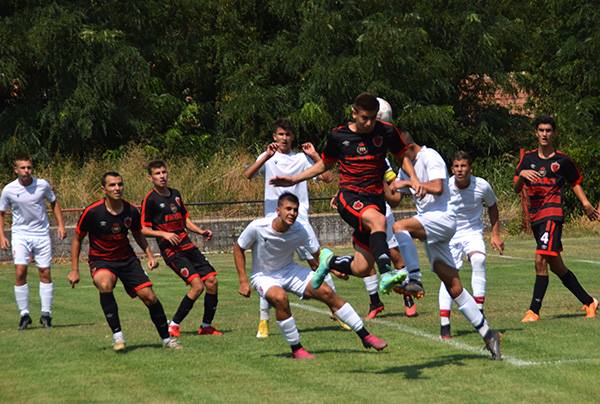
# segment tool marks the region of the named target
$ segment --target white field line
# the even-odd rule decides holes
[[[439,336],[428,333],[416,328],[393,322],[381,319],[375,319],[368,322],[390,327],[401,332],[432,341],[436,343],[449,345],[456,349],[473,353],[485,357],[490,357],[489,352],[482,348],[472,346],[454,339],[450,340],[441,340]],[[520,367],[533,366],[556,365],[571,363],[600,362],[600,358],[563,359],[547,361],[535,361],[525,360],[509,355],[503,355],[503,361],[512,365]],[[291,301],[290,305],[303,310],[330,316],[330,311],[314,307],[310,305],[299,303],[292,303]]]
[[[533,257],[528,258],[512,256],[508,255],[500,255],[496,254],[490,257],[507,259],[511,260],[530,261],[533,263]],[[582,259],[570,258],[567,257],[565,260],[568,262],[569,261],[592,264],[596,265],[600,265],[600,261]]]

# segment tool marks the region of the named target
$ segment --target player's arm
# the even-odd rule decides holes
[[[257,160],[254,163],[244,170],[243,175],[248,179],[250,179],[256,175],[256,174],[261,168],[275,153],[278,149],[278,144],[274,142],[268,145],[266,149],[265,153],[261,154]]]
[[[248,278],[246,272],[246,263],[245,250],[241,248],[237,242],[233,245],[233,251],[234,261],[239,280],[239,285],[238,293],[245,297],[250,297],[251,290]]]
[[[527,180],[528,181],[533,182],[541,177],[538,171],[534,170],[520,170],[519,175],[515,177],[514,186],[514,190],[516,193],[520,193]]]
[[[317,162],[312,166],[304,171],[296,175],[292,176],[280,176],[274,177],[270,180],[270,184],[276,186],[280,186],[285,187],[292,186],[296,184],[319,175],[332,168],[334,163],[325,163],[321,158],[321,161]]]
[[[583,207],[586,214],[590,220],[597,220],[599,217],[599,213],[598,209],[595,209],[588,199],[581,185],[578,183],[572,186],[573,191],[579,200]]]
[[[502,256],[504,249],[504,242],[501,237],[500,233],[500,229],[499,210],[497,204],[488,207],[488,214],[491,226],[491,241],[492,247],[498,251]]]
[[[136,242],[141,249],[145,252],[147,259],[147,266],[149,270],[153,270],[158,266],[158,262],[155,257],[153,251],[146,238],[142,233],[141,230],[132,230],[132,234]]]
[[[6,237],[4,230],[5,218],[4,220],[5,215],[5,211],[0,211],[0,248],[3,249],[7,249],[10,247],[10,243],[8,239]]]
[[[180,237],[174,233],[157,230],[155,230],[151,227],[146,226],[142,223],[141,232],[146,237],[162,238],[168,241],[172,245],[178,245],[181,241]]]
[[[54,200],[55,201],[50,203],[52,210],[56,220],[58,229],[57,230],[57,234],[59,239],[62,240],[64,239],[66,235],[63,216],[61,207],[59,202],[57,198]]]
[[[194,223],[193,222],[188,216],[186,219],[186,228],[191,231],[200,235],[209,240],[212,238],[212,232],[210,229],[206,229],[199,226]]]
[[[314,147],[313,143],[307,142],[301,145],[303,151],[307,156],[311,158],[314,163],[321,161],[322,159],[321,157]],[[318,179],[324,182],[329,183],[334,180],[334,176],[332,172],[328,170],[318,176]]]
[[[80,281],[79,268],[79,263],[81,248],[81,242],[83,238],[80,234],[76,231],[71,243],[71,269],[68,275],[68,280],[73,289],[76,284]]]
[[[387,203],[393,208],[397,207],[399,205],[402,198],[402,193],[400,192],[395,192],[389,184],[385,181],[383,183],[384,193],[384,197]]]

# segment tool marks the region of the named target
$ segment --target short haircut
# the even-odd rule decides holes
[[[273,131],[274,132],[279,128],[283,129],[287,132],[295,133],[294,132],[294,128],[291,122],[288,118],[280,118],[276,120],[274,124]]]
[[[33,160],[30,155],[26,154],[18,154],[20,155],[16,155],[13,160],[13,166],[16,167],[18,161],[28,161],[32,163],[33,166]]]
[[[299,205],[299,201],[298,197],[294,194],[290,192],[285,192],[279,196],[278,201],[278,207],[282,205],[284,201],[289,201]]]
[[[101,183],[102,187],[106,186],[107,181],[106,178],[110,176],[111,177],[122,177],[118,172],[114,171],[108,171],[104,173],[101,178]]]
[[[454,164],[454,161],[467,160],[470,166],[472,163],[472,159],[471,155],[467,152],[462,150],[458,151],[457,151],[454,156],[452,161]]]
[[[363,92],[356,97],[352,108],[359,109],[365,111],[379,111],[379,102],[375,96],[367,92]]]
[[[556,130],[556,123],[555,119],[551,116],[547,115],[543,115],[536,117],[533,122],[533,126],[536,131],[540,124],[547,124],[551,125],[553,130]]]
[[[166,168],[167,167],[166,163],[162,160],[154,160],[150,162],[149,162],[147,166],[147,171],[150,176],[152,174],[152,170],[155,169],[164,167]]]

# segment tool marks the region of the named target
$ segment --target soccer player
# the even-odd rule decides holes
[[[457,230],[450,242],[450,249],[454,262],[454,266],[458,269],[462,268],[464,258],[468,259],[472,268],[471,283],[473,296],[478,307],[482,312],[485,300],[486,282],[486,248],[483,236],[483,228],[482,213],[484,205],[486,205],[491,227],[491,246],[502,255],[504,248],[504,242],[501,237],[499,215],[497,199],[491,186],[486,180],[471,174],[472,159],[467,152],[460,151],[455,154],[452,164],[452,171],[454,175],[448,180],[449,191],[457,200],[456,216]],[[452,299],[442,281],[440,285],[439,296],[440,320],[441,325],[440,334],[441,339],[451,339],[450,319]]]
[[[71,270],[67,277],[73,288],[80,281],[79,268],[79,261],[82,240],[89,234],[89,261],[90,271],[94,284],[100,295],[100,303],[108,324],[113,334],[113,351],[123,351],[126,347],[119,317],[118,308],[113,292],[117,279],[121,280],[127,293],[133,298],[138,297],[147,306],[151,318],[160,336],[164,347],[174,349],[181,349],[177,340],[169,336],[167,319],[162,305],[152,289],[152,284],[131,247],[128,237],[130,230],[139,247],[146,253],[149,270],[155,268],[157,264],[152,251],[141,231],[139,211],[123,198],[124,183],[119,173],[110,171],[102,175],[101,182],[104,198],[89,205],[84,211],[78,221],[71,247]]]
[[[600,214],[589,202],[581,185],[583,177],[569,156],[555,149],[554,140],[557,135],[555,120],[549,116],[539,116],[534,121],[534,128],[538,146],[524,155],[516,168],[514,180],[515,192],[520,193],[524,185],[529,201],[529,217],[532,229],[537,245],[535,260],[536,277],[530,307],[521,321],[526,323],[540,320],[540,311],[549,281],[548,268],[560,278],[563,284],[584,306],[586,313],[585,318],[595,318],[598,307],[598,300],[587,293],[574,275],[564,263],[561,256],[562,247],[561,238],[564,218],[562,206],[563,186],[568,183],[579,200],[590,220],[596,220]]]
[[[52,321],[53,285],[51,275],[51,268],[52,252],[46,203],[49,202],[57,223],[57,236],[61,241],[65,236],[64,221],[59,203],[49,183],[45,180],[33,176],[33,163],[30,156],[19,156],[13,162],[14,172],[18,177],[3,188],[0,198],[0,248],[5,249],[12,247],[12,252],[16,273],[16,279],[14,289],[16,303],[20,314],[18,329],[24,331],[32,322],[29,310],[29,286],[27,282],[27,272],[31,257],[35,259],[39,275],[39,292],[41,303],[41,309],[40,324],[45,328],[51,328]],[[12,212],[11,243],[6,237],[4,230],[4,217],[9,208]]]
[[[196,233],[208,239],[212,238],[212,231],[200,227],[193,223],[185,206],[181,195],[178,190],[168,187],[168,172],[165,162],[158,159],[149,163],[147,168],[149,180],[153,183],[153,189],[147,194],[142,203],[141,213],[142,233],[148,237],[156,237],[162,256],[166,263],[190,288],[182,300],[169,325],[169,332],[172,337],[180,337],[180,325],[192,308],[195,302],[206,288],[206,293],[204,297],[204,311],[202,323],[196,332],[200,335],[222,335],[223,333],[212,326],[218,303],[218,293],[217,272],[193,243],[188,234],[188,230]]]
[[[302,298],[314,298],[325,303],[336,316],[358,334],[366,348],[384,349],[387,345],[385,341],[369,333],[366,329],[361,319],[352,306],[341,298],[326,284],[315,290],[310,284],[314,272],[293,262],[293,252],[299,247],[306,248],[309,253],[313,254],[317,252],[318,247],[307,233],[304,227],[296,221],[299,213],[299,199],[293,194],[286,192],[279,196],[276,215],[254,220],[244,229],[233,248],[234,258],[240,284],[239,293],[245,297],[251,296],[250,284],[275,308],[277,322],[282,334],[292,349],[292,357],[296,359],[311,359],[315,357],[302,347],[298,330],[290,309],[287,292],[291,292]],[[249,282],[246,273],[246,259],[243,252],[248,249],[252,249],[252,274]]]
[[[336,162],[340,161],[340,189],[336,197],[336,204],[341,218],[354,228],[353,236],[355,251],[354,257],[336,256],[328,249],[322,249],[320,256],[320,262],[312,281],[312,287],[316,290],[320,285],[331,268],[343,274],[362,277],[369,276],[371,267],[376,263],[380,274],[379,291],[388,294],[393,285],[400,283],[406,278],[406,271],[392,269],[386,233],[384,185],[385,159],[388,152],[393,154],[401,164],[406,146],[400,136],[400,132],[394,125],[376,119],[379,108],[378,98],[368,93],[361,93],[356,98],[352,107],[353,120],[332,130],[328,137],[322,160],[303,172],[293,176],[278,176],[269,181],[275,186],[290,186],[320,174],[332,168]],[[408,161],[406,169],[414,175],[414,171]],[[413,186],[419,187],[415,179]]]
[[[419,189],[409,189],[411,183],[406,173],[401,171],[399,178],[392,185],[392,189],[401,189],[403,193],[413,192],[417,212],[416,216],[397,221],[393,226],[400,250],[410,273],[420,273],[417,251],[412,237],[422,240],[432,269],[444,284],[448,292],[462,313],[484,339],[486,347],[492,354],[492,359],[501,360],[500,343],[500,334],[490,328],[486,319],[473,298],[463,287],[449,248],[449,243],[456,230],[456,199],[451,197],[448,185],[446,165],[441,156],[431,148],[414,144],[411,139],[407,139],[410,144],[406,154],[413,162],[414,168],[421,186]]]

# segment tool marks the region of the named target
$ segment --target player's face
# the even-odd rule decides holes
[[[292,225],[296,221],[298,214],[298,209],[299,205],[291,201],[284,200],[282,204],[277,207],[277,213],[280,219],[288,225]]]
[[[537,126],[536,131],[536,136],[538,140],[538,144],[541,146],[547,146],[552,145],[553,140],[555,135],[555,132],[551,124],[542,123]]]
[[[278,151],[282,153],[286,153],[290,151],[294,138],[293,132],[286,130],[282,128],[277,128],[273,134],[273,140],[279,145]]]
[[[112,200],[121,200],[123,193],[124,185],[122,177],[118,176],[107,176],[105,180],[106,184],[103,186],[103,190],[106,197]]]
[[[377,115],[377,111],[367,111],[353,107],[352,112],[352,116],[356,126],[357,133],[370,133],[374,129]]]
[[[27,181],[32,178],[33,166],[32,162],[28,160],[19,160],[15,162],[14,171],[18,178],[23,181],[23,180]]]
[[[471,167],[467,159],[463,159],[461,160],[454,160],[452,166],[452,171],[454,175],[456,180],[460,182],[466,181],[470,178],[471,172]]]
[[[157,168],[153,168],[150,175],[150,179],[155,187],[162,188],[166,187],[168,182],[168,173],[166,167],[161,167]]]

